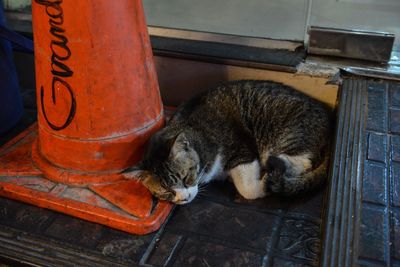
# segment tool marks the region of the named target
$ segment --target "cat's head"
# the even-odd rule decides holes
[[[193,200],[197,194],[198,190],[199,157],[185,132],[180,132],[176,134],[172,133],[167,129],[163,129],[152,137],[146,152],[140,166],[141,172],[139,176],[142,182],[149,190],[153,195],[160,199],[170,201],[179,204],[186,204]]]

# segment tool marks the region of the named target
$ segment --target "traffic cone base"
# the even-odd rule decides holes
[[[67,214],[86,220],[101,224],[134,234],[145,234],[157,230],[171,211],[172,206],[169,202],[159,201],[152,197],[148,190],[136,180],[127,180],[117,173],[101,174],[76,173],[71,176],[71,172],[64,172],[56,166],[51,166],[41,157],[37,147],[38,128],[36,123],[0,148],[0,195],[6,197],[21,201]],[[86,181],[85,184],[74,183],[82,180]],[[44,172],[50,172],[51,180],[45,177],[50,177]],[[68,173],[66,177],[63,173]]]

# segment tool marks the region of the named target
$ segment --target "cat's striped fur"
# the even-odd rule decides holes
[[[258,81],[248,80],[231,82],[205,92],[181,105],[166,127],[153,136],[141,165],[143,182],[153,194],[160,198],[183,204],[191,201],[197,193],[200,184],[209,182],[225,173],[231,177],[239,193],[244,197],[250,199],[260,198],[272,192],[290,195],[312,189],[319,185],[325,180],[328,162],[330,137],[332,131],[331,110],[323,104],[285,85],[269,81]]]

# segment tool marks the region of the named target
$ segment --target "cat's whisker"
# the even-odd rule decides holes
[[[203,192],[206,190],[203,188],[199,188],[197,192],[200,192],[198,193]]]
[[[207,188],[209,184],[203,184],[198,186],[198,191],[197,195],[205,195],[205,193],[207,190]]]
[[[207,188],[210,184],[208,183],[203,184],[199,185],[199,189],[202,189],[203,190]]]
[[[203,183],[204,181],[205,176],[206,164],[202,169],[198,175],[199,179],[199,184]]]
[[[199,188],[198,193],[207,191],[204,189],[200,189]]]
[[[198,192],[196,196],[197,197],[201,197],[206,196],[205,191],[201,191],[203,192]]]

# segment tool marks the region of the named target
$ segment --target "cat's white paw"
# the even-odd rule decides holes
[[[253,161],[253,162],[245,164],[241,164],[230,170],[230,174],[237,190],[244,198],[251,200],[265,197],[266,195],[264,183],[260,178],[260,166],[258,160]]]
[[[127,179],[138,179],[142,173],[142,171],[137,168],[130,168],[121,173],[124,178]]]

